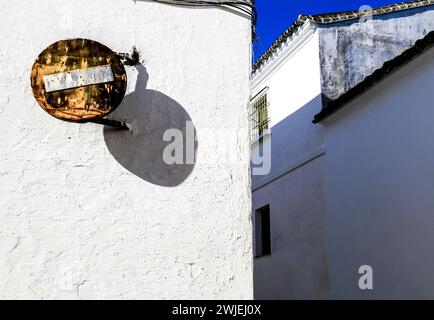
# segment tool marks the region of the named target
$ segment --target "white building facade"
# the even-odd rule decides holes
[[[428,270],[434,267],[433,245],[431,230],[434,226],[432,215],[434,209],[431,171],[434,157],[430,147],[432,103],[430,88],[434,76],[431,43],[433,37],[434,5],[431,1],[416,1],[408,4],[393,5],[368,12],[355,12],[301,17],[256,64],[253,80],[253,95],[266,93],[268,126],[252,144],[253,151],[271,149],[271,171],[267,175],[253,176],[253,201],[256,255],[254,271],[255,297],[267,299],[402,298],[434,298],[434,284]]]
[[[0,208],[0,298],[45,299],[249,299],[253,297],[251,238],[251,205],[249,163],[250,158],[247,107],[250,93],[251,45],[251,20],[240,13],[218,8],[189,8],[144,1],[121,0],[27,1],[1,1],[0,97]],[[129,122],[130,130],[120,131],[94,124],[78,124],[63,122],[51,117],[40,108],[33,97],[29,79],[32,66],[39,53],[54,42],[73,38],[85,38],[97,41],[117,52],[129,52],[134,45],[139,50],[142,64],[127,68],[128,88],[126,98],[110,118]],[[169,142],[163,139],[165,132],[172,129],[180,131],[187,147],[193,145],[193,160],[171,166],[163,161],[163,153]]]

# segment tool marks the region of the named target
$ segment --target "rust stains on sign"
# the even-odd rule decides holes
[[[127,77],[125,69],[118,55],[105,46],[95,41],[84,39],[61,40],[51,45],[40,54],[33,66],[31,73],[31,84],[34,96],[41,107],[50,114],[58,119],[75,122],[86,122],[109,115],[121,102],[126,92]]]

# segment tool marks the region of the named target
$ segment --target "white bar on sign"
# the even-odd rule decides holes
[[[43,76],[46,92],[50,92],[70,89],[79,87],[106,83],[115,81],[113,74],[112,69],[110,65],[104,65],[102,66],[92,67],[84,69],[79,69],[71,71],[47,75]]]

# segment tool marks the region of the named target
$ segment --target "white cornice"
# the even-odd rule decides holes
[[[253,89],[259,86],[273,74],[285,61],[293,56],[300,48],[304,46],[307,42],[313,35],[317,29],[317,24],[311,21],[307,21],[298,31],[294,33],[292,37],[287,40],[266,62],[261,68],[256,71],[252,78]]]

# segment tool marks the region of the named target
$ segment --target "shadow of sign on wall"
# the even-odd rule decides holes
[[[183,133],[183,137],[187,136],[187,123],[192,123],[192,119],[184,108],[177,102],[163,93],[154,90],[146,89],[149,76],[144,65],[140,64],[135,66],[138,73],[135,91],[126,96],[121,104],[112,114],[113,118],[122,119],[133,127],[128,131],[121,131],[108,127],[104,127],[104,137],[108,150],[123,167],[135,175],[146,181],[156,185],[167,187],[174,187],[179,185],[188,178],[194,168],[194,163],[174,164],[167,164],[163,157],[165,149],[170,143],[164,141],[163,136],[167,130],[176,129]],[[194,147],[197,152],[198,145],[197,140]]]

